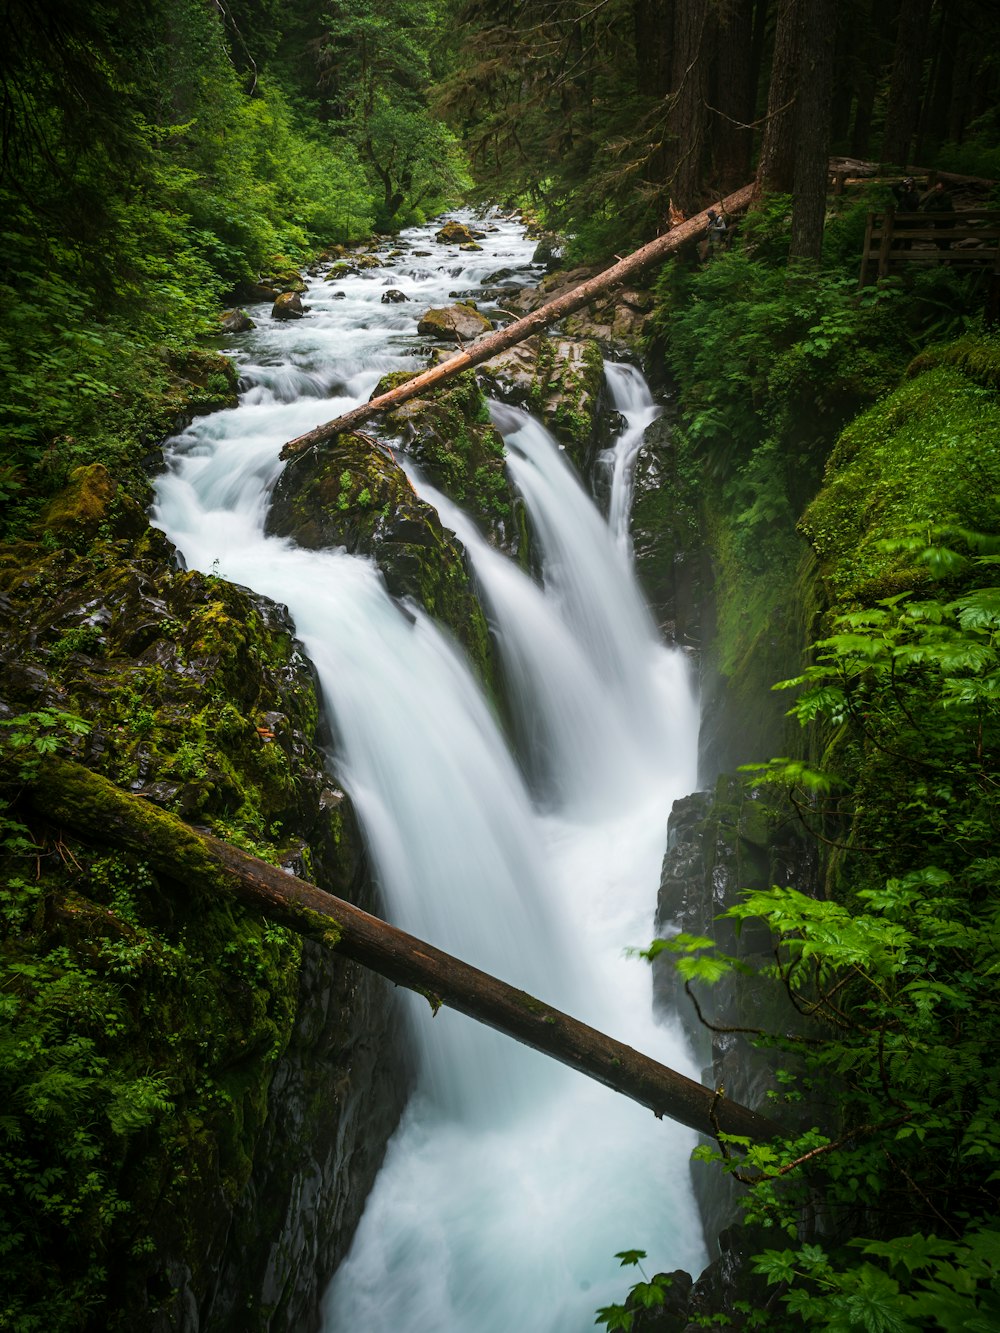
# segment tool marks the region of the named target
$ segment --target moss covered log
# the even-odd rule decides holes
[[[255,912],[369,967],[394,981],[498,1029],[651,1108],[657,1116],[668,1116],[711,1136],[726,1133],[758,1139],[770,1137],[777,1129],[766,1117],[729,1100],[723,1092],[706,1088],[521,992],[297,878],[135,800],[81,767],[54,760],[45,766],[32,784],[30,798],[37,811],[57,826],[100,827],[108,841],[141,852],[153,867],[184,884],[189,892],[235,898]]]

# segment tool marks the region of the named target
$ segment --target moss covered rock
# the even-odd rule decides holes
[[[100,535],[108,537],[134,537],[145,533],[147,521],[139,506],[121,489],[103,464],[97,462],[75,469],[71,474],[69,483],[42,511],[38,526],[53,537],[75,549],[85,546]]]
[[[486,316],[482,315],[469,304],[457,303],[449,307],[427,309],[418,321],[418,333],[448,341],[463,343],[468,342],[493,329],[493,324]]]
[[[8,999],[1,1030],[25,1052],[19,1061],[0,1060],[0,1095],[18,1141],[18,1158],[0,1161],[6,1215],[19,1237],[0,1256],[6,1310],[15,1322],[43,1315],[52,1329],[80,1328],[79,1309],[104,1330],[176,1328],[199,1309],[206,1326],[290,1332],[316,1323],[323,1281],[343,1253],[407,1086],[384,1058],[395,1020],[384,986],[224,899],[178,838],[176,857],[158,855],[155,872],[142,853],[109,845],[99,802],[90,810],[87,782],[99,775],[142,798],[155,822],[157,807],[209,826],[217,834],[374,909],[350,804],[327,776],[317,741],[318,710],[313,678],[281,608],[214,577],[176,570],[171,544],[155,530],[119,539],[99,532],[115,491],[99,473],[87,472],[64,502],[67,515],[85,511],[100,529],[84,556],[48,543],[0,547],[0,723],[0,870],[7,888],[0,920],[0,966]],[[24,805],[42,750],[54,744],[86,765],[73,796],[76,837]],[[40,1197],[33,1185],[43,1170],[58,1173],[60,1198]]]
[[[490,393],[504,401],[525,407],[537,415],[546,427],[567,449],[579,471],[588,472],[596,449],[605,442],[603,353],[596,341],[552,337],[540,334],[525,340],[492,359],[479,369],[479,376]]]
[[[282,292],[274,302],[271,311],[272,318],[284,321],[302,318],[308,308],[304,306],[298,293],[292,292]]]
[[[997,531],[996,495],[1000,492],[1000,403],[991,384],[1000,374],[1000,352],[995,339],[964,339],[946,348],[929,350],[912,364],[910,377],[891,394],[852,422],[840,437],[828,461],[822,489],[804,514],[799,528],[815,550],[831,603],[870,603],[926,584],[928,570],[910,555],[886,549],[884,543],[903,538],[911,524],[933,525],[951,521],[984,531]]]
[[[488,632],[483,614],[473,593],[461,545],[442,526],[435,510],[419,498],[388,449],[360,433],[337,436],[328,447],[308,452],[284,471],[275,489],[268,519],[268,531],[294,540],[311,549],[339,547],[374,558],[395,597],[414,599],[455,634],[465,647],[484,680],[490,677]]]
[[[505,473],[503,440],[492,423],[485,398],[472,371],[463,372],[425,398],[413,398],[385,418],[384,429],[416,461],[430,482],[469,512],[494,545],[517,552],[519,545],[515,500]],[[384,392],[410,377],[405,371],[384,377],[374,394]]]
[[[465,225],[450,219],[435,235],[435,240],[440,244],[455,244],[462,245],[474,242],[474,235]]]

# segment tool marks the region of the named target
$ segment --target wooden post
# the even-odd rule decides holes
[[[478,340],[465,350],[374,399],[286,443],[281,451],[281,458],[290,458],[341,433],[352,430],[375,414],[392,409],[473,366],[480,364],[617,287],[707,231],[707,210],[678,225],[593,278],[502,329]],[[734,215],[744,212],[753,198],[754,185],[749,185],[722,200],[721,208],[725,214]]]
[[[52,759],[44,764],[28,794],[33,807],[48,820],[75,830],[87,840],[130,848],[165,877],[198,892],[232,894],[250,910],[316,941],[403,986],[424,994],[436,1006],[441,1003],[499,1030],[650,1108],[659,1117],[668,1116],[711,1138],[722,1132],[761,1141],[781,1132],[770,1120],[578,1021],[534,997],[467,964],[290,874],[185,823],[77,764]]]
[[[872,243],[872,236],[874,225],[875,214],[869,210],[867,214],[859,283],[859,287],[864,288],[867,284],[870,251]]]
[[[883,229],[879,253],[877,277],[881,279],[887,276],[889,268],[889,259],[893,237],[894,217],[894,210],[889,207],[883,215],[882,227]]]

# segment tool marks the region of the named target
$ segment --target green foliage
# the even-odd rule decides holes
[[[801,818],[837,841],[835,899],[817,900],[785,886],[751,893],[725,914],[738,923],[765,922],[776,940],[772,972],[810,1026],[794,1045],[805,1088],[836,1090],[824,1128],[771,1144],[723,1142],[720,1151],[701,1149],[748,1186],[747,1219],[798,1236],[801,1207],[818,1195],[831,1218],[842,1217],[866,1238],[843,1242],[835,1225],[826,1249],[811,1245],[760,1255],[757,1270],[790,1288],[783,1298],[792,1325],[848,1330],[984,1329],[994,1324],[998,1308],[995,1162],[1000,1154],[1000,1097],[994,1084],[1000,1014],[996,836],[1000,806],[993,779],[1000,754],[1000,588],[978,585],[996,563],[997,538],[953,527],[929,531],[916,527],[894,544],[950,585],[954,595],[937,598],[899,595],[835,618],[834,632],[814,646],[815,661],[781,687],[796,691],[791,713],[826,740],[826,773],[800,762],[776,761],[760,770],[769,781],[786,784]],[[706,942],[692,939],[677,946],[700,953]]]
[[[0,759],[13,758],[16,774],[22,780],[30,780],[36,770],[39,758],[65,750],[71,750],[78,739],[90,734],[91,726],[86,720],[72,713],[53,708],[46,708],[22,714],[0,721],[0,727],[9,728],[5,733],[0,732]]]
[[[1000,491],[1000,412],[993,392],[964,373],[960,362],[924,354],[917,371],[930,361],[930,368],[902,384],[891,396],[856,419],[842,435],[830,460],[826,485],[804,514],[800,527],[816,551],[833,597],[869,603],[925,583],[928,571],[911,550],[883,543],[904,538],[911,523],[937,524],[949,514],[960,514],[965,527],[987,528],[994,520],[994,495]],[[965,362],[974,356],[968,339],[959,344]]]
[[[141,860],[119,855],[94,859],[60,846],[32,846],[31,878],[10,876],[0,919],[0,1190],[0,1326],[25,1333],[45,1328],[67,1333],[85,1326],[122,1330],[128,1309],[147,1309],[146,1275],[155,1267],[157,1248],[150,1231],[170,1232],[172,1216],[189,1208],[203,1182],[236,1193],[247,1176],[249,1145],[239,1143],[242,1124],[250,1134],[261,1123],[266,1076],[245,1080],[241,1070],[247,1060],[272,1060],[288,1038],[299,946],[285,931],[235,918],[223,903],[203,909],[198,920],[186,921]],[[68,891],[55,871],[63,857],[77,877]]]
[[[443,7],[420,0],[384,0],[376,5],[367,0],[335,0],[324,16],[325,35],[322,46],[325,63],[334,69],[339,127],[355,149],[379,195],[375,224],[382,230],[414,224],[460,200],[471,184],[458,138],[427,107],[427,93],[433,50],[448,19]]]
[[[671,1277],[664,1273],[657,1273],[651,1280],[647,1277],[640,1261],[647,1256],[644,1250],[626,1250],[616,1254],[622,1267],[637,1267],[643,1275],[642,1280],[633,1284],[624,1304],[615,1304],[597,1309],[595,1324],[604,1325],[609,1333],[630,1333],[638,1311],[660,1309],[664,1304],[667,1292],[672,1283]]]
[[[8,89],[16,89],[0,181],[5,227],[0,289],[7,314],[0,332],[0,424],[8,445],[0,467],[0,489],[14,500],[10,526],[18,532],[37,514],[37,500],[58,491],[76,465],[100,459],[141,498],[145,481],[137,465],[153,440],[167,433],[181,407],[176,362],[182,350],[216,330],[220,302],[242,279],[253,278],[280,254],[287,269],[319,247],[369,234],[374,214],[372,192],[353,147],[328,126],[303,126],[277,84],[259,76],[249,94],[231,60],[224,10],[187,0],[177,5],[159,1],[135,11],[78,8],[59,20],[73,32],[61,45],[47,29],[12,45]],[[28,10],[7,22],[42,25]],[[210,398],[212,384],[198,386]]]
[[[755,1268],[771,1282],[789,1284],[792,1289],[784,1299],[790,1313],[798,1317],[799,1324],[842,1333],[921,1333],[928,1329],[942,1329],[952,1333],[989,1333],[1000,1318],[1000,1231],[977,1229],[960,1241],[922,1235],[902,1236],[887,1242],[855,1241],[852,1245],[883,1263],[862,1262],[846,1269],[834,1264],[820,1246],[806,1245],[795,1251],[768,1251],[758,1257]]]

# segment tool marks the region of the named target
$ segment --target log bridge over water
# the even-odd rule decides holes
[[[283,926],[427,998],[435,1012],[442,1004],[506,1034],[651,1109],[657,1117],[667,1116],[713,1139],[723,1134],[761,1142],[781,1131],[767,1115],[729,1099],[722,1088],[709,1088],[571,1017],[549,1004],[474,967],[328,893],[193,826],[73,762],[49,758],[23,793],[37,816],[61,829],[138,853],[154,871],[191,892],[232,896],[251,912]]]

